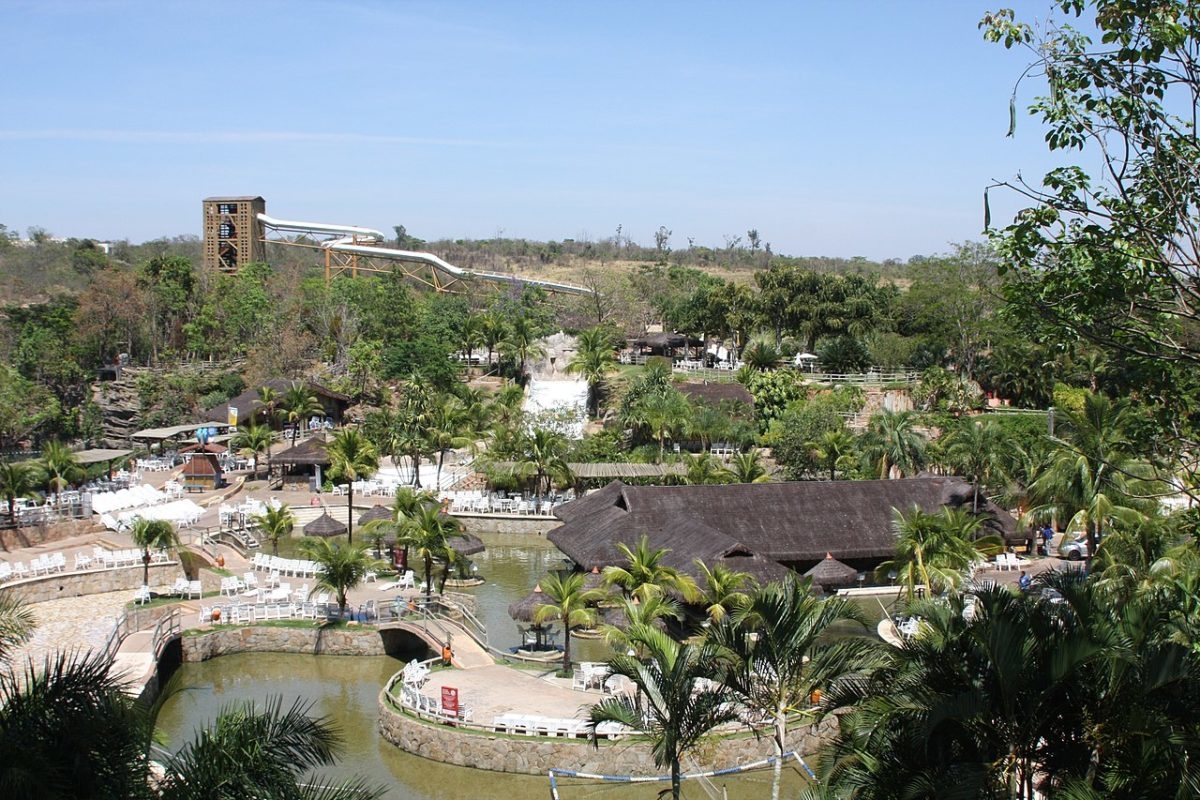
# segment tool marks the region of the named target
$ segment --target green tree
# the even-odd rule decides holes
[[[600,326],[580,332],[577,338],[575,354],[565,369],[570,374],[581,374],[588,384],[588,405],[592,418],[599,417],[600,398],[606,376],[617,370],[617,361],[614,351],[613,338],[609,330]]]
[[[710,567],[698,558],[695,563],[699,577],[698,586],[706,617],[710,623],[718,623],[731,613],[736,612],[745,607],[750,601],[750,597],[745,590],[751,582],[750,576],[746,573],[734,570],[721,563],[717,563]]]
[[[348,486],[348,508],[353,508],[353,488],[354,482],[370,476],[378,470],[379,460],[377,451],[373,443],[357,428],[343,428],[335,433],[326,450],[329,461],[329,474],[332,479],[345,481]],[[348,519],[347,538],[352,543],[353,523],[353,514]]]
[[[667,548],[651,548],[648,535],[643,534],[633,548],[624,543],[617,543],[616,547],[626,564],[606,566],[603,571],[604,580],[607,584],[618,586],[626,597],[638,597],[643,603],[650,597],[671,591],[691,601],[698,597],[698,592],[694,579],[664,561],[671,551]]]
[[[268,425],[260,425],[252,419],[238,425],[238,432],[230,442],[231,446],[237,449],[240,455],[253,457],[254,463],[254,468],[256,475],[260,454],[265,452],[267,456],[267,475],[270,480],[271,468],[271,446],[274,441],[275,433]]]
[[[864,637],[830,636],[834,628],[850,621],[866,628],[866,618],[861,609],[845,598],[820,599],[813,595],[810,582],[791,575],[784,581],[768,584],[754,592],[743,605],[710,629],[708,638],[733,657],[726,662],[724,681],[746,706],[773,719],[776,762],[771,798],[778,799],[783,754],[788,752],[787,731],[790,716],[799,715],[801,721],[816,721],[822,711],[811,703],[815,693],[826,691],[836,682],[857,674],[869,663],[876,644]]]
[[[452,548],[451,538],[463,537],[462,524],[458,520],[442,512],[436,503],[422,505],[413,512],[407,524],[402,525],[398,542],[410,549],[423,561],[426,599],[430,599],[432,595],[433,564],[435,560],[441,562],[450,561]]]
[[[345,616],[348,592],[362,583],[368,571],[379,568],[379,563],[369,556],[364,545],[342,544],[321,538],[308,538],[301,541],[300,546],[301,552],[320,566],[315,588],[324,588],[335,594],[339,608],[339,619]]]
[[[637,624],[630,628],[629,635],[643,645],[645,657],[641,659],[626,655],[616,655],[607,662],[612,674],[623,676],[632,682],[638,690],[635,696],[613,696],[591,707],[590,720],[592,731],[603,722],[616,722],[641,733],[649,739],[655,764],[670,769],[672,798],[680,799],[682,758],[702,744],[715,728],[737,719],[737,710],[729,701],[729,691],[720,683],[700,681],[712,678],[720,652],[710,644],[680,644],[655,628]]]
[[[560,621],[564,631],[563,664],[562,668],[565,674],[571,670],[570,644],[572,632],[577,629],[595,627],[599,615],[594,606],[606,596],[600,589],[586,589],[584,585],[585,576],[581,573],[571,573],[564,576],[552,574],[540,581],[543,593],[552,601],[535,609],[534,622],[540,625],[553,621]]]
[[[30,462],[22,462],[0,461],[0,497],[4,498],[7,503],[10,524],[15,527],[17,523],[16,510],[16,498],[31,498],[35,496],[35,491],[42,481],[40,469],[34,464]]]
[[[757,448],[747,452],[735,453],[730,460],[726,468],[735,483],[765,483],[771,481],[771,475],[761,463],[761,453]]]
[[[905,588],[907,596],[911,601],[918,583],[934,594],[940,594],[944,589],[956,588],[963,582],[972,562],[977,558],[978,553],[971,537],[980,522],[973,520],[974,528],[964,529],[962,518],[952,516],[949,508],[932,515],[915,507],[906,512],[894,511],[893,527],[896,537],[895,556],[876,567],[876,576],[882,578],[895,574]]]
[[[144,569],[143,586],[148,586],[148,571],[151,560],[150,549],[162,550],[179,547],[180,543],[177,533],[169,521],[163,520],[150,520],[138,517],[129,534],[134,545],[143,549],[142,561]]]
[[[305,383],[298,381],[293,381],[280,400],[279,407],[284,418],[292,426],[292,446],[295,446],[300,426],[310,418],[317,415],[323,416],[325,412],[323,406],[315,393]]]
[[[824,466],[828,471],[830,481],[835,481],[839,468],[845,473],[849,464],[853,463],[857,450],[857,443],[853,435],[843,427],[822,431],[818,439],[810,443],[813,458]]]
[[[872,416],[866,433],[861,441],[864,459],[872,465],[879,479],[889,479],[895,471],[902,477],[916,473],[924,463],[924,437],[915,430],[915,418],[912,412],[895,412],[883,411]]]
[[[44,444],[42,450],[41,466],[46,475],[49,488],[57,497],[63,489],[84,477],[84,471],[74,453],[62,442],[52,440]]]
[[[291,536],[295,525],[295,515],[287,504],[282,504],[277,508],[269,506],[264,513],[252,517],[253,522],[260,530],[267,540],[271,542],[273,555],[278,555],[279,539]]]
[[[943,464],[955,473],[967,478],[972,484],[972,513],[979,513],[983,492],[989,487],[998,487],[1003,485],[1007,477],[1013,444],[1002,427],[990,421],[981,421],[968,418],[961,421],[942,436],[940,443]]]
[[[519,453],[513,465],[513,474],[525,479],[533,476],[533,488],[539,512],[544,492],[550,489],[552,479],[567,480],[569,476],[569,469],[565,460],[569,447],[569,442],[563,434],[548,428],[535,428],[519,439]]]

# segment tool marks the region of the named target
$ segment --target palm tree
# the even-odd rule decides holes
[[[672,596],[660,593],[642,595],[618,596],[612,604],[604,604],[615,611],[615,622],[599,624],[605,642],[614,652],[631,652],[640,659],[644,654],[640,643],[630,638],[629,631],[638,626],[655,627],[665,631],[668,619],[680,623],[685,617],[684,609],[680,602]]]
[[[474,349],[484,343],[483,322],[481,315],[469,312],[464,319],[459,335],[459,348],[466,355],[467,375],[471,375],[471,366]]]
[[[413,473],[413,486],[419,489],[421,485],[420,478],[420,466],[421,458],[428,444],[426,433],[432,419],[436,406],[436,400],[420,372],[412,372],[405,381],[403,391],[394,421],[395,426],[392,432],[396,451],[408,455],[412,463]]]
[[[571,668],[570,647],[572,630],[595,627],[598,615],[594,605],[605,597],[605,593],[597,589],[584,589],[585,576],[581,573],[572,573],[563,577],[553,574],[540,581],[543,592],[552,602],[536,608],[534,622],[539,625],[554,621],[561,621],[564,629],[563,672],[569,672]]]
[[[324,588],[335,593],[339,607],[339,618],[344,617],[348,592],[362,583],[368,571],[379,568],[380,564],[368,555],[365,547],[348,543],[344,545],[323,538],[309,538],[301,541],[299,550],[321,567],[315,588]]]
[[[517,362],[518,383],[524,383],[527,362],[532,358],[540,358],[544,353],[544,348],[536,341],[537,337],[532,320],[528,316],[520,315],[513,318],[508,325],[504,338],[500,343],[501,349],[511,355]]]
[[[131,530],[130,535],[134,545],[143,549],[142,559],[144,568],[143,586],[148,586],[148,570],[151,560],[150,549],[161,550],[181,546],[177,533],[171,523],[165,520],[149,520],[139,517],[135,522]]]
[[[353,510],[353,483],[378,471],[379,461],[376,448],[362,432],[355,428],[343,428],[335,433],[326,450],[330,462],[329,473],[332,479],[345,481],[348,486],[348,507]],[[353,520],[353,512],[348,517],[348,543],[352,542]]]
[[[295,446],[301,424],[315,415],[324,415],[325,409],[315,393],[305,383],[298,381],[293,381],[285,393],[280,403],[280,407],[287,422],[292,425],[292,446]]]
[[[278,545],[281,538],[290,537],[294,528],[296,519],[294,514],[287,504],[281,504],[279,508],[268,507],[264,513],[253,517],[252,521],[262,532],[265,537],[271,542],[273,555],[278,555]]]
[[[0,663],[7,661],[11,649],[27,641],[35,626],[36,622],[34,615],[20,596],[9,592],[0,592]]]
[[[691,407],[688,401],[678,390],[670,388],[665,392],[655,392],[644,395],[627,411],[626,422],[636,428],[648,429],[659,445],[659,462],[663,459],[665,452],[665,440],[678,434],[690,419]]]
[[[729,702],[730,692],[722,684],[700,680],[712,678],[721,652],[709,643],[678,643],[658,629],[642,625],[631,626],[630,635],[641,644],[646,655],[644,659],[618,654],[607,662],[612,674],[627,677],[638,689],[635,697],[617,696],[604,699],[590,709],[590,724],[594,742],[599,746],[594,734],[597,725],[606,722],[616,722],[645,735],[650,741],[655,765],[670,769],[672,798],[680,799],[681,758],[699,746],[718,727],[737,719],[737,709]]]
[[[278,390],[271,386],[264,385],[259,387],[257,391],[258,399],[261,405],[259,412],[265,419],[267,426],[273,429],[273,425],[279,420],[283,398]]]
[[[1028,488],[1036,503],[1027,515],[1036,519],[1069,519],[1068,528],[1087,533],[1090,553],[1097,553],[1101,530],[1115,524],[1134,525],[1144,520],[1154,504],[1148,497],[1155,493],[1148,468],[1137,456],[1137,450],[1127,432],[1134,419],[1132,409],[1127,400],[1113,401],[1103,395],[1087,395],[1081,412],[1064,411],[1057,436],[1051,437],[1053,447],[1047,465]]]
[[[75,455],[66,445],[56,440],[45,443],[42,453],[41,466],[47,476],[49,489],[55,493],[57,499],[62,490],[83,476],[84,472]]]
[[[876,567],[876,577],[896,575],[906,589],[908,600],[913,598],[916,585],[920,584],[936,595],[944,589],[958,587],[978,554],[976,547],[970,537],[974,530],[964,530],[963,518],[947,515],[947,510],[932,515],[915,507],[905,514],[893,508],[893,529],[897,537],[895,556]],[[977,529],[978,519],[972,522]]]
[[[695,563],[700,575],[699,587],[708,620],[713,623],[719,622],[732,612],[742,609],[749,603],[750,597],[744,590],[750,582],[750,576],[746,573],[734,570],[719,562],[710,568],[705,562],[697,559]]]
[[[13,527],[17,526],[16,505],[16,498],[31,498],[35,496],[35,491],[41,483],[40,469],[31,462],[19,462],[1,461],[0,466],[0,496],[6,500],[10,522]]]
[[[734,454],[726,467],[734,482],[742,484],[747,483],[757,484],[771,482],[771,475],[761,463],[761,453],[757,448],[746,452]]]
[[[449,559],[452,548],[450,540],[455,537],[463,537],[462,524],[457,519],[442,513],[437,503],[420,507],[401,530],[398,542],[411,549],[423,560],[426,597],[427,601],[432,596],[432,570],[434,560],[444,561]]]
[[[544,491],[549,491],[553,478],[565,482],[569,480],[570,474],[566,459],[569,448],[569,442],[564,434],[551,429],[538,427],[520,438],[521,455],[514,462],[512,469],[514,475],[527,479],[532,475],[536,506],[540,513]]]
[[[729,483],[732,476],[715,457],[708,453],[701,453],[696,455],[686,454],[683,459],[686,471],[683,477],[683,482],[688,485],[708,485]]]
[[[1005,477],[1005,465],[1011,458],[1012,445],[1003,428],[996,423],[964,419],[943,437],[942,444],[945,464],[953,471],[971,481],[973,488],[972,513],[979,513],[980,500],[983,489],[1003,481]]]
[[[259,461],[259,455],[264,452],[267,454],[267,476],[269,481],[271,472],[271,453],[270,449],[275,437],[274,431],[267,425],[261,425],[251,419],[239,426],[238,432],[231,442],[231,446],[238,449],[240,455],[252,457],[254,461],[254,470],[256,474]]]
[[[334,765],[339,749],[337,729],[329,718],[311,718],[312,702],[298,699],[286,710],[279,698],[268,699],[261,710],[249,701],[222,707],[212,726],[186,745],[165,764],[166,776],[160,787],[164,800],[209,800],[213,798],[322,797],[350,800],[371,800],[385,796],[385,788],[370,788],[364,780],[356,779],[337,784],[328,784],[313,778],[311,771],[319,767]]]
[[[916,473],[923,463],[924,438],[914,430],[915,417],[912,412],[892,412],[884,411],[873,416],[862,441],[865,456],[876,468],[879,479],[888,479],[895,470],[901,477]]]
[[[853,460],[856,450],[856,439],[845,427],[832,430],[827,430],[822,433],[819,438],[807,445],[817,460],[821,462],[828,471],[830,481],[836,480],[838,470],[846,471],[847,463]]]
[[[594,418],[599,416],[600,398],[605,376],[617,370],[617,361],[610,332],[601,325],[581,332],[576,341],[576,353],[566,368],[566,372],[570,374],[580,373],[588,383],[588,406],[590,415]]]
[[[651,549],[648,535],[643,534],[634,549],[621,542],[616,545],[626,562],[625,566],[611,565],[604,567],[603,574],[605,583],[620,587],[625,597],[638,597],[644,602],[650,597],[672,591],[689,601],[697,598],[699,593],[694,580],[679,570],[664,563],[664,559],[671,551],[666,548]]]
[[[480,321],[481,343],[487,347],[488,373],[492,368],[493,356],[500,344],[507,338],[508,322],[505,316],[497,311],[490,311],[483,314]]]
[[[475,432],[471,427],[465,406],[459,398],[451,395],[440,400],[433,408],[426,431],[426,438],[431,449],[438,454],[436,486],[440,488],[440,481],[446,453],[452,449],[473,445],[476,440]]]
[[[812,718],[821,712],[812,708],[812,698],[835,683],[863,670],[876,646],[866,637],[829,636],[831,629],[848,621],[866,628],[867,620],[861,609],[845,598],[820,599],[813,595],[809,581],[790,574],[785,580],[764,586],[753,593],[745,603],[709,629],[709,639],[732,657],[722,678],[746,706],[773,719],[776,762],[772,798],[778,800],[783,753],[788,751],[787,736],[789,716],[799,714]]]

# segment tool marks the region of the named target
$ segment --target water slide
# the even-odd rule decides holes
[[[467,270],[457,267],[430,253],[397,249],[381,246],[387,237],[382,232],[372,229],[356,226],[276,219],[260,212],[256,217],[270,230],[290,232],[313,236],[325,236],[336,237],[320,242],[319,247],[337,252],[423,264],[451,278],[463,280],[481,280],[499,283],[538,286],[548,291],[569,294],[591,294],[593,290],[568,284],[522,277],[518,275]]]

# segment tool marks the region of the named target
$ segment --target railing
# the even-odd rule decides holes
[[[116,655],[123,641],[132,632],[130,618],[136,613],[127,609],[117,619],[113,629],[101,650],[103,660],[109,663],[115,660]]]
[[[151,636],[154,661],[157,662],[166,646],[170,641],[179,636],[181,632],[180,613],[178,608],[171,608],[169,613],[160,618],[155,626]]]
[[[460,628],[478,644],[486,650],[491,650],[488,639],[486,628],[483,624],[472,612],[460,605],[439,597],[425,604],[424,608],[425,614],[437,619],[456,624]]]

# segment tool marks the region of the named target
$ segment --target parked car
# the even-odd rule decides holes
[[[1064,537],[1059,547],[1059,556],[1071,561],[1079,561],[1090,557],[1088,540],[1086,534],[1080,534],[1072,538]]]

